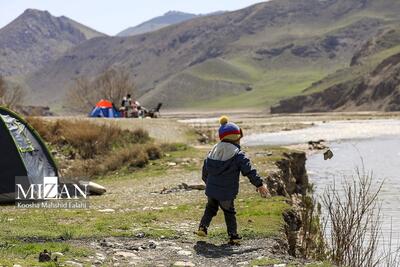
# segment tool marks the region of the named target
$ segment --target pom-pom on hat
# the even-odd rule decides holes
[[[219,120],[219,121],[221,125],[219,129],[219,137],[221,141],[225,140],[226,141],[235,141],[239,140],[243,136],[241,128],[234,123],[233,122],[229,122],[229,118],[226,116],[222,116]]]

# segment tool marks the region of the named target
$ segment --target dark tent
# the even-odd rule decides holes
[[[15,191],[16,187],[15,183],[16,177],[26,177],[29,184],[43,184],[44,177],[58,177],[58,171],[55,163],[48,149],[36,131],[23,119],[15,113],[5,108],[0,107],[0,182],[0,202],[15,202]]]

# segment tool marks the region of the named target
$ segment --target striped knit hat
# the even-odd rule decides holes
[[[243,134],[241,128],[234,123],[230,122],[228,122],[228,117],[224,116],[222,116],[219,121],[221,125],[219,129],[219,137],[221,141],[225,140],[226,141],[237,141],[242,138]]]

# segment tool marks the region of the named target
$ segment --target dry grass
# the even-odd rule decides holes
[[[160,146],[163,152],[168,152],[185,151],[186,149],[187,151],[188,147],[186,144],[176,143],[162,143]]]
[[[78,177],[94,177],[104,175],[110,172],[116,171],[124,167],[128,168],[129,170],[133,170],[136,168],[142,168],[146,166],[149,162],[150,157],[145,148],[139,145],[131,145],[130,147],[117,149],[112,153],[107,155],[106,157],[99,157],[96,159],[75,162],[66,174],[68,178],[75,179]]]
[[[149,144],[144,147],[145,151],[148,156],[150,160],[156,160],[162,158],[163,153],[160,147],[160,146],[153,144]]]
[[[104,124],[97,124],[81,120],[68,120],[46,121],[39,118],[28,118],[28,122],[32,125],[49,145],[55,150],[62,174],[70,178],[79,177],[95,177],[119,170],[123,167],[132,168],[141,168],[147,165],[150,160],[155,160],[161,158],[163,154],[162,150],[159,145],[153,143],[147,131],[141,129],[137,129],[133,131],[123,130],[114,125]]]
[[[87,121],[79,120],[72,121],[68,120],[47,121],[37,118],[28,118],[28,122],[35,128],[44,139],[44,140],[52,145],[61,146],[70,146],[75,149],[82,159],[92,159],[97,155],[107,152],[114,147],[122,147],[128,144],[143,144],[149,142],[150,138],[147,132],[141,129],[138,129],[134,131],[123,130],[113,125],[102,125],[91,123]]]
[[[378,197],[382,189],[383,183],[379,184],[377,189],[373,188],[373,178],[372,173],[367,173],[363,167],[361,170],[357,169],[354,176],[345,177],[341,183],[341,188],[337,188],[335,184],[328,186],[325,192],[322,196],[322,204],[327,212],[327,217],[324,222],[327,226],[326,237],[328,241],[328,256],[331,261],[339,266],[362,267],[370,267],[381,266],[381,261],[385,259],[385,255],[379,255],[379,241],[381,237],[381,209]]]

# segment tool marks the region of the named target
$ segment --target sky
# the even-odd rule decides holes
[[[200,14],[209,13],[217,11],[228,11],[240,9],[256,3],[263,2],[263,0],[140,0],[43,0],[0,0],[0,28],[4,26],[17,17],[27,9],[30,8],[49,11],[53,16],[66,16],[94,29],[109,35],[114,35],[129,27],[137,25],[147,20],[165,13],[171,10],[181,11],[191,13]]]

